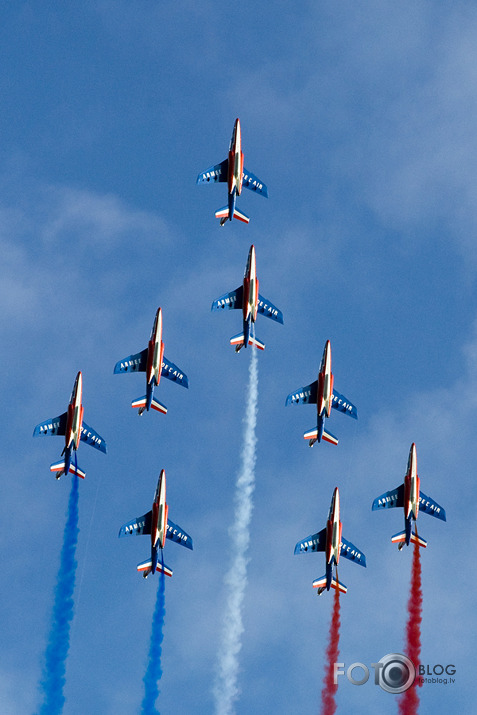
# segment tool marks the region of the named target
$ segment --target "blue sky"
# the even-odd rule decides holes
[[[430,544],[423,554],[422,663],[456,665],[456,683],[421,688],[422,711],[471,713],[472,651],[470,635],[475,629],[474,556],[466,546],[476,538],[474,512],[477,414],[476,225],[477,214],[476,63],[477,12],[473,3],[405,2],[274,3],[274,11],[247,0],[239,5],[184,2],[67,2],[53,9],[34,2],[11,3],[1,10],[0,196],[2,379],[0,384],[3,416],[1,514],[3,644],[0,666],[0,688],[4,711],[18,714],[35,711],[70,486],[68,478],[56,482],[47,469],[63,449],[61,439],[32,440],[34,425],[65,410],[77,370],[83,371],[85,420],[108,441],[107,457],[82,444],[78,461],[88,474],[80,487],[76,606],[67,671],[65,714],[126,715],[140,708],[157,580],[139,578],[134,567],[148,555],[148,539],[117,540],[120,524],[149,510],[160,469],[166,469],[170,516],[194,537],[194,553],[168,543],[166,560],[175,573],[167,583],[160,712],[178,715],[210,713],[224,597],[223,579],[230,560],[228,528],[233,516],[234,485],[240,462],[249,354],[235,355],[227,340],[240,330],[240,313],[210,314],[211,300],[240,285],[249,247],[255,243],[260,291],[284,312],[284,327],[259,318],[256,333],[268,346],[259,359],[257,467],[237,713],[316,713],[319,701],[332,598],[316,598],[310,583],[325,571],[321,556],[293,557],[295,541],[323,527],[334,486],[340,487],[343,535],[366,552],[367,570],[345,563],[339,572],[349,591],[342,599],[341,660],[368,664],[403,648],[411,552],[398,553],[389,538],[403,527],[401,512],[370,513],[373,498],[401,483],[411,442],[415,441],[422,489],[447,509],[447,524],[420,515],[420,531]],[[157,396],[170,411],[138,418],[129,403],[144,393],[144,375],[112,376],[116,360],[145,348],[157,307],[163,307],[165,354],[189,375],[190,390],[162,382]],[[334,413],[329,427],[341,443],[307,448],[301,434],[313,426],[313,407],[283,407],[287,393],[316,379],[325,340],[331,340],[336,388],[358,406],[358,423]],[[248,226],[234,222],[220,230],[213,212],[227,202],[223,185],[195,187],[197,172],[225,158],[235,117],[241,120],[245,165],[269,185],[269,200],[244,192],[237,205],[252,218]],[[397,712],[395,698],[369,683],[358,688],[343,680],[337,694],[338,712]]]

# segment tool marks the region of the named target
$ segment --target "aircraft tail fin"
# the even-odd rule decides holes
[[[321,595],[326,588],[326,574],[320,578],[315,580],[312,585],[313,587],[318,589],[317,594]],[[341,582],[333,576],[331,582],[331,587],[343,593],[347,593],[347,587]]]
[[[150,558],[137,565],[137,571],[142,572],[144,579],[152,572],[152,561]],[[172,577],[173,571],[167,565],[162,563],[159,560],[156,566],[156,571],[161,572],[168,576]]]
[[[309,446],[312,447],[318,440],[318,427],[304,433],[304,439],[309,440]],[[323,429],[322,439],[332,444],[337,445],[338,443],[338,438],[331,433]]]
[[[215,217],[220,219],[221,226],[228,220],[231,219],[230,214],[229,205],[223,207],[215,212]],[[234,207],[232,219],[233,218],[248,224],[250,220],[248,216]]]
[[[138,408],[138,412],[140,415],[146,410],[147,400],[146,396],[144,396],[134,401],[130,404],[132,408]],[[161,403],[153,397],[151,403],[151,408],[166,415],[167,411],[167,407]]]
[[[398,544],[399,551],[403,548],[406,538],[406,532],[402,531],[392,536],[391,541]],[[422,547],[427,548],[427,541],[421,537],[415,532],[411,532],[410,542],[414,543],[418,543]]]
[[[244,333],[240,333],[230,338],[230,344],[235,346],[235,351],[239,352],[242,347],[244,347]],[[251,335],[249,335],[248,345],[254,346],[261,350],[265,350],[265,344],[257,338]]]
[[[65,474],[65,470],[66,464],[64,460],[61,460],[57,462],[50,465],[50,471],[55,472],[56,479],[60,479],[63,474]],[[85,478],[85,473],[78,465],[70,464],[69,473],[74,474],[83,479]]]

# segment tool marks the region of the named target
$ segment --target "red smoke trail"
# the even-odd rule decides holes
[[[337,588],[334,593],[333,611],[330,626],[328,647],[326,653],[325,676],[323,682],[321,705],[321,715],[334,715],[336,708],[335,695],[338,685],[334,682],[335,674],[335,664],[338,660],[339,652],[340,609],[340,593]]]
[[[408,618],[406,632],[406,654],[417,668],[420,661],[421,641],[422,601],[420,548],[418,543],[414,543],[412,571],[409,600],[408,603]],[[399,711],[400,715],[418,715],[419,697],[417,691],[418,682],[417,678],[413,685],[406,691],[401,696],[399,703]]]

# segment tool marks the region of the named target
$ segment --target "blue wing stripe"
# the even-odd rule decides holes
[[[81,434],[80,439],[90,445],[103,452],[103,453],[107,453],[107,449],[106,444],[103,438],[94,430],[90,427],[83,421],[81,429]]]
[[[211,311],[214,311],[228,309],[241,309],[243,304],[243,286],[240,286],[239,288],[224,295],[217,299],[213,302],[211,307]]]
[[[255,192],[259,193],[265,197],[268,197],[268,189],[266,185],[256,176],[250,172],[244,167],[242,178],[242,186]]]
[[[444,521],[446,521],[446,514],[444,509],[431,498],[427,496],[421,491],[419,493],[419,510],[427,514],[431,515]]]
[[[189,549],[193,550],[193,541],[191,537],[181,527],[177,525],[169,519],[168,520],[166,537],[177,543],[179,543]]]
[[[316,381],[309,385],[298,389],[288,395],[286,399],[286,405],[295,403],[296,404],[306,404],[310,403],[315,404],[317,403],[317,390],[318,382]]]
[[[282,312],[263,296],[259,295],[258,298],[258,305],[257,312],[278,322],[283,324],[283,316]]]
[[[33,432],[33,436],[46,435],[52,436],[61,435],[65,435],[66,430],[67,416],[66,412],[61,415],[52,419],[43,422],[39,424],[35,427]]]
[[[353,544],[342,537],[341,544],[340,555],[361,565],[366,567],[366,559],[364,554],[358,549]]]
[[[114,374],[130,372],[142,372],[146,371],[147,363],[148,347],[146,349],[137,354],[131,355],[117,362],[114,368]]]
[[[357,409],[349,400],[339,393],[333,388],[332,407],[343,413],[347,414],[355,419],[358,417],[357,413]]]
[[[402,483],[400,486],[393,490],[384,493],[373,501],[372,508],[373,511],[383,508],[404,507],[404,486]]]
[[[187,375],[180,370],[176,365],[163,356],[163,360],[162,364],[161,375],[166,378],[176,382],[184,387],[188,388],[188,379]]]
[[[119,531],[118,537],[122,537],[130,535],[147,535],[151,533],[151,529],[152,511],[149,512],[128,522],[122,526]]]

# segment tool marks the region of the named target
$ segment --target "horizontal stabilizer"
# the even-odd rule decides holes
[[[326,575],[318,579],[313,582],[313,588],[317,588],[319,596],[326,588]],[[331,583],[331,587],[343,593],[347,593],[347,587],[343,583],[332,577]]]
[[[228,206],[223,207],[215,212],[215,217],[217,218],[224,219],[228,219],[229,217],[229,206],[227,205]]]
[[[143,573],[145,579],[151,573],[152,567],[152,562],[150,558],[145,561],[137,565],[137,570]],[[160,562],[158,562],[156,566],[156,571],[161,572],[168,576],[172,577],[173,571],[166,565]]]
[[[418,543],[422,547],[427,547],[427,541],[420,537],[414,532],[412,532],[410,539],[412,543]],[[391,541],[399,544],[404,543],[406,538],[406,532],[402,531],[392,536]]]
[[[223,160],[225,161],[210,167],[198,175],[196,183],[199,184],[203,183],[207,183],[226,182],[228,179],[228,159]]]
[[[59,416],[43,422],[37,425],[34,429],[33,436],[45,435],[54,436],[60,435],[64,436],[66,432],[67,416],[66,412]]]
[[[145,372],[147,367],[148,347],[139,353],[127,357],[117,362],[114,368],[114,374],[133,372]]]
[[[250,220],[248,216],[236,208],[234,208],[233,218],[237,219],[247,224],[248,224]]]
[[[138,408],[142,414],[146,406],[147,400],[146,396],[144,396],[136,400],[131,403],[132,408]],[[151,407],[155,410],[164,414],[167,414],[167,409],[164,405],[154,398],[153,397],[151,403]]]
[[[60,461],[50,465],[50,471],[59,473],[56,478],[59,479],[61,475],[65,470],[65,461]],[[70,467],[69,472],[76,475],[81,478],[85,479],[85,472],[76,465],[71,464]]]
[[[246,169],[244,167],[242,177],[242,187],[246,188],[262,195],[263,196],[268,198],[268,189],[266,185],[257,177]]]
[[[338,438],[331,433],[326,430],[323,430],[322,439],[332,444],[337,445],[339,440],[338,439]]]
[[[310,446],[313,446],[318,439],[318,427],[304,433],[304,439],[310,440]],[[332,444],[337,445],[339,441],[338,438],[331,433],[323,429],[322,439]]]
[[[240,350],[240,348],[244,346],[244,335],[245,334],[241,333],[234,336],[230,339],[230,344],[236,347],[236,351]],[[248,345],[255,346],[261,350],[265,350],[265,344],[257,338],[250,335],[249,338]]]

